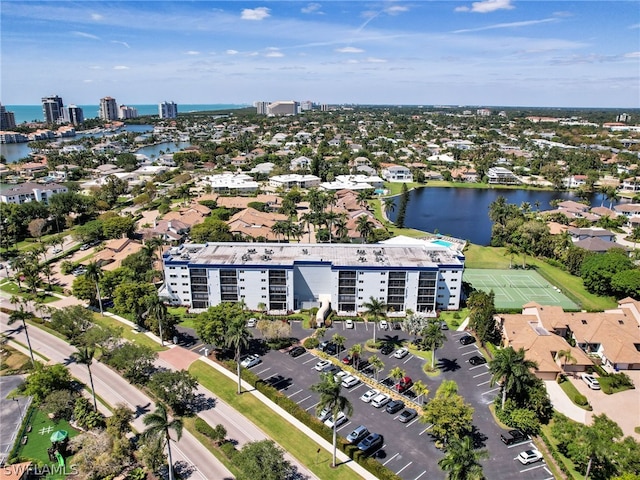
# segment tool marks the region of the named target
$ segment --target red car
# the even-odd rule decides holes
[[[354,361],[354,357],[350,356],[352,355],[347,355],[342,359],[342,363],[346,365],[352,365],[353,361]]]
[[[399,393],[403,393],[404,392],[412,387],[413,383],[411,378],[407,376],[406,376],[400,380],[395,386],[395,388]]]

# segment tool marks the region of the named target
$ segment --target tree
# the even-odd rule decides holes
[[[154,369],[154,363],[158,354],[149,347],[132,343],[126,342],[119,345],[111,351],[107,352],[104,358],[106,363],[120,372],[126,379],[132,383],[141,385],[146,383]]]
[[[395,206],[396,208],[395,202],[395,198],[391,197],[384,198],[383,205],[385,213],[395,211]]]
[[[291,465],[284,457],[284,451],[280,448],[271,440],[264,440],[247,443],[234,457],[234,462],[241,471],[237,480],[279,480],[290,478],[293,469]]]
[[[368,302],[363,302],[362,306],[365,310],[366,317],[373,317],[374,322],[373,331],[373,338],[374,344],[376,341],[376,334],[377,324],[380,316],[385,316],[387,311],[387,305],[382,301],[375,298],[371,296]]]
[[[367,243],[368,240],[372,233],[374,229],[374,225],[366,214],[361,214],[363,215],[358,216],[356,220],[356,230],[360,233],[363,243]]]
[[[429,394],[429,390],[427,386],[421,380],[417,380],[413,385],[413,390],[416,395],[418,400],[425,396]]]
[[[530,369],[538,368],[536,362],[525,359],[525,352],[523,347],[516,351],[510,346],[496,351],[494,359],[489,362],[489,370],[492,375],[491,386],[496,383],[502,381],[502,401],[501,408],[504,409],[505,403],[508,395],[512,392],[519,393],[524,389],[527,381],[531,375]]]
[[[195,399],[195,393],[198,383],[196,378],[191,375],[188,371],[184,370],[176,371],[165,370],[155,372],[151,377],[147,385],[150,390],[163,402],[167,404],[173,411],[180,415],[187,413],[190,409]]]
[[[101,296],[100,291],[99,282],[102,275],[102,270],[96,261],[92,261],[86,266],[85,277],[90,280],[94,282],[96,290],[96,294],[98,301],[101,315],[104,315]]]
[[[384,362],[376,355],[372,355],[369,359],[369,363],[374,370],[376,379],[377,382],[378,380],[378,376],[379,372],[383,370],[385,366]]]
[[[116,312],[121,313],[134,313],[136,324],[143,328],[144,322],[144,314],[148,309],[149,299],[157,295],[157,291],[154,285],[144,282],[132,282],[127,282],[120,285],[115,289],[113,299]]]
[[[360,344],[355,344],[350,347],[350,348],[348,352],[352,359],[355,367],[357,371],[359,369],[360,357],[362,353],[362,345]]]
[[[317,413],[326,408],[331,412],[331,418],[334,420],[333,425],[333,455],[332,466],[336,468],[337,434],[337,424],[336,420],[340,413],[346,412],[347,415],[351,415],[353,411],[353,407],[348,399],[341,395],[341,379],[336,379],[333,374],[321,374],[321,381],[317,384],[312,385],[311,390],[320,394],[320,400],[316,407]]]
[[[389,372],[389,376],[395,380],[393,381],[397,384],[399,380],[405,377],[406,373],[401,367],[395,367]]]
[[[231,322],[238,318],[245,319],[246,315],[238,303],[224,302],[215,306],[209,307],[208,310],[197,315],[194,321],[194,328],[199,338],[205,343],[220,346],[224,345],[225,339],[225,335],[227,322]]]
[[[225,333],[225,343],[227,347],[233,348],[235,354],[234,359],[237,365],[237,374],[238,384],[237,393],[238,395],[242,393],[241,384],[241,370],[240,361],[242,349],[248,345],[251,334],[246,327],[246,319],[244,314],[229,320],[227,325],[227,329]]]
[[[569,349],[565,349],[567,350],[561,350],[557,352],[556,357],[557,360],[562,360],[562,365],[563,371],[564,371],[566,363],[568,362],[574,364],[575,364],[577,360],[576,359],[572,354],[571,350]]]
[[[164,346],[164,335],[168,335],[171,338],[172,331],[168,331],[169,324],[167,324],[168,316],[168,311],[166,306],[160,299],[157,294],[156,295],[152,295],[147,298],[147,304],[148,308],[146,312],[147,326],[151,328],[150,321],[155,319],[155,325],[157,325],[157,329],[161,340],[161,345]]]
[[[421,418],[421,422],[433,424],[430,433],[445,446],[453,439],[459,438],[471,431],[473,413],[474,411],[473,407],[465,403],[463,398],[457,392],[457,384],[453,381],[446,380],[441,383],[434,397],[424,408],[424,413]]]
[[[339,356],[339,354],[346,341],[346,337],[343,336],[337,333],[332,336],[332,342],[337,346],[336,351],[336,356]]]
[[[618,273],[635,268],[632,261],[623,249],[612,249],[603,254],[593,254],[589,255],[583,260],[581,268],[581,276],[585,286],[589,292],[601,295],[609,295],[613,293],[611,282],[613,277]]]
[[[25,395],[32,395],[35,402],[40,402],[52,392],[60,390],[68,390],[71,388],[72,378],[68,369],[63,364],[46,365],[36,362],[34,366],[33,370],[25,380],[21,389]]]
[[[431,369],[435,368],[436,350],[443,345],[446,338],[439,321],[432,320],[428,324],[422,331],[423,339],[422,341],[424,345],[428,346],[432,353],[432,358]]]
[[[495,296],[493,291],[487,293],[480,290],[471,293],[467,301],[467,305],[470,309],[469,318],[469,325],[476,333],[478,337],[483,344],[486,342],[498,343],[501,335],[494,317],[495,311],[494,300]]]
[[[170,420],[165,406],[161,403],[159,403],[154,413],[147,414],[143,418],[143,422],[147,428],[142,434],[144,439],[155,439],[162,438],[166,443],[168,455],[169,479],[174,480],[174,475],[173,466],[170,443],[172,439],[170,433],[172,429],[176,435],[176,441],[179,441],[182,435],[183,425],[182,419],[178,418]]]
[[[33,319],[34,315],[25,308],[27,304],[25,299],[15,296],[10,297],[10,303],[19,305],[17,310],[13,310],[9,316],[8,325],[11,325],[16,322],[20,321],[24,330],[32,365],[35,365],[34,357],[27,326],[26,321]]]
[[[447,473],[446,480],[483,480],[484,478],[482,467],[479,462],[482,458],[488,458],[488,454],[485,450],[475,451],[472,436],[466,436],[462,438],[453,438],[449,443],[444,457],[437,462],[440,468]]]
[[[133,419],[133,412],[124,403],[119,403],[114,408],[111,416],[106,419],[107,431],[113,438],[121,438],[131,431],[131,423]]]
[[[86,365],[88,371],[93,401],[94,410],[97,412],[96,394],[93,381],[91,367],[95,353],[95,349],[92,347],[83,346],[85,347],[79,347],[76,352],[71,355],[71,359],[77,363],[80,364]]]

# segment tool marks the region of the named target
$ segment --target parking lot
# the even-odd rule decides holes
[[[421,371],[425,360],[410,354],[399,360],[391,355],[378,355],[385,362],[385,369],[379,373],[379,380],[393,387],[393,380],[388,378],[388,372],[395,367],[401,367],[414,381],[421,380],[429,389],[431,397],[443,379],[456,380],[460,393],[475,409],[473,420],[475,439],[489,452],[489,459],[483,462],[485,477],[493,479],[552,479],[553,476],[543,461],[524,466],[516,460],[517,454],[534,446],[529,440],[509,447],[500,442],[500,434],[504,431],[495,424],[488,407],[498,393],[499,387],[490,385],[490,375],[486,364],[471,366],[467,360],[474,355],[481,355],[476,344],[462,345],[458,340],[465,333],[446,330],[447,341],[436,353],[441,372],[438,377],[429,377]],[[357,426],[364,425],[372,432],[384,435],[384,444],[374,455],[378,461],[403,478],[410,479],[445,478],[437,463],[444,454],[436,448],[433,440],[429,435],[429,425],[416,418],[405,424],[398,421],[401,410],[395,414],[387,414],[384,408],[377,409],[358,398],[370,387],[361,383],[349,389],[343,388],[343,393],[351,402],[354,410],[348,422],[338,427],[339,434],[345,437]],[[314,368],[319,359],[309,351],[295,359],[283,352],[271,351],[261,357],[262,362],[250,368],[254,373],[293,400],[310,413],[315,414],[318,396],[309,388],[319,381],[319,373]],[[373,335],[373,325],[356,322],[353,329],[345,329],[341,323],[328,330],[325,339],[329,339],[337,332],[347,338],[345,349],[337,358],[342,359],[350,347],[356,343],[362,344]],[[399,346],[410,337],[400,330],[377,330],[377,338],[386,340]],[[301,340],[314,332],[302,330],[299,322],[292,322],[292,335]],[[413,390],[406,392],[406,399],[416,399]],[[366,358],[373,354],[363,351],[362,358]],[[256,330],[252,329],[255,336],[260,336]]]

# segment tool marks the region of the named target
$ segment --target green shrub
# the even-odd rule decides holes
[[[304,340],[303,345],[305,348],[310,349],[316,348],[319,344],[319,342],[317,338],[313,337],[308,337],[308,338]]]
[[[237,452],[236,448],[232,442],[226,441],[228,442],[225,442],[220,445],[220,449],[223,453],[228,459],[233,460],[234,457]]]
[[[575,403],[580,406],[587,406],[588,404],[588,400],[585,395],[580,394],[578,394],[574,396],[574,403]]]

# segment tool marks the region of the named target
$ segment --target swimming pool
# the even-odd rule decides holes
[[[449,248],[453,246],[453,243],[438,239],[439,240],[435,240],[431,241],[431,243]]]
[[[374,192],[375,194],[380,195],[385,194],[386,190],[384,189],[375,189]]]

